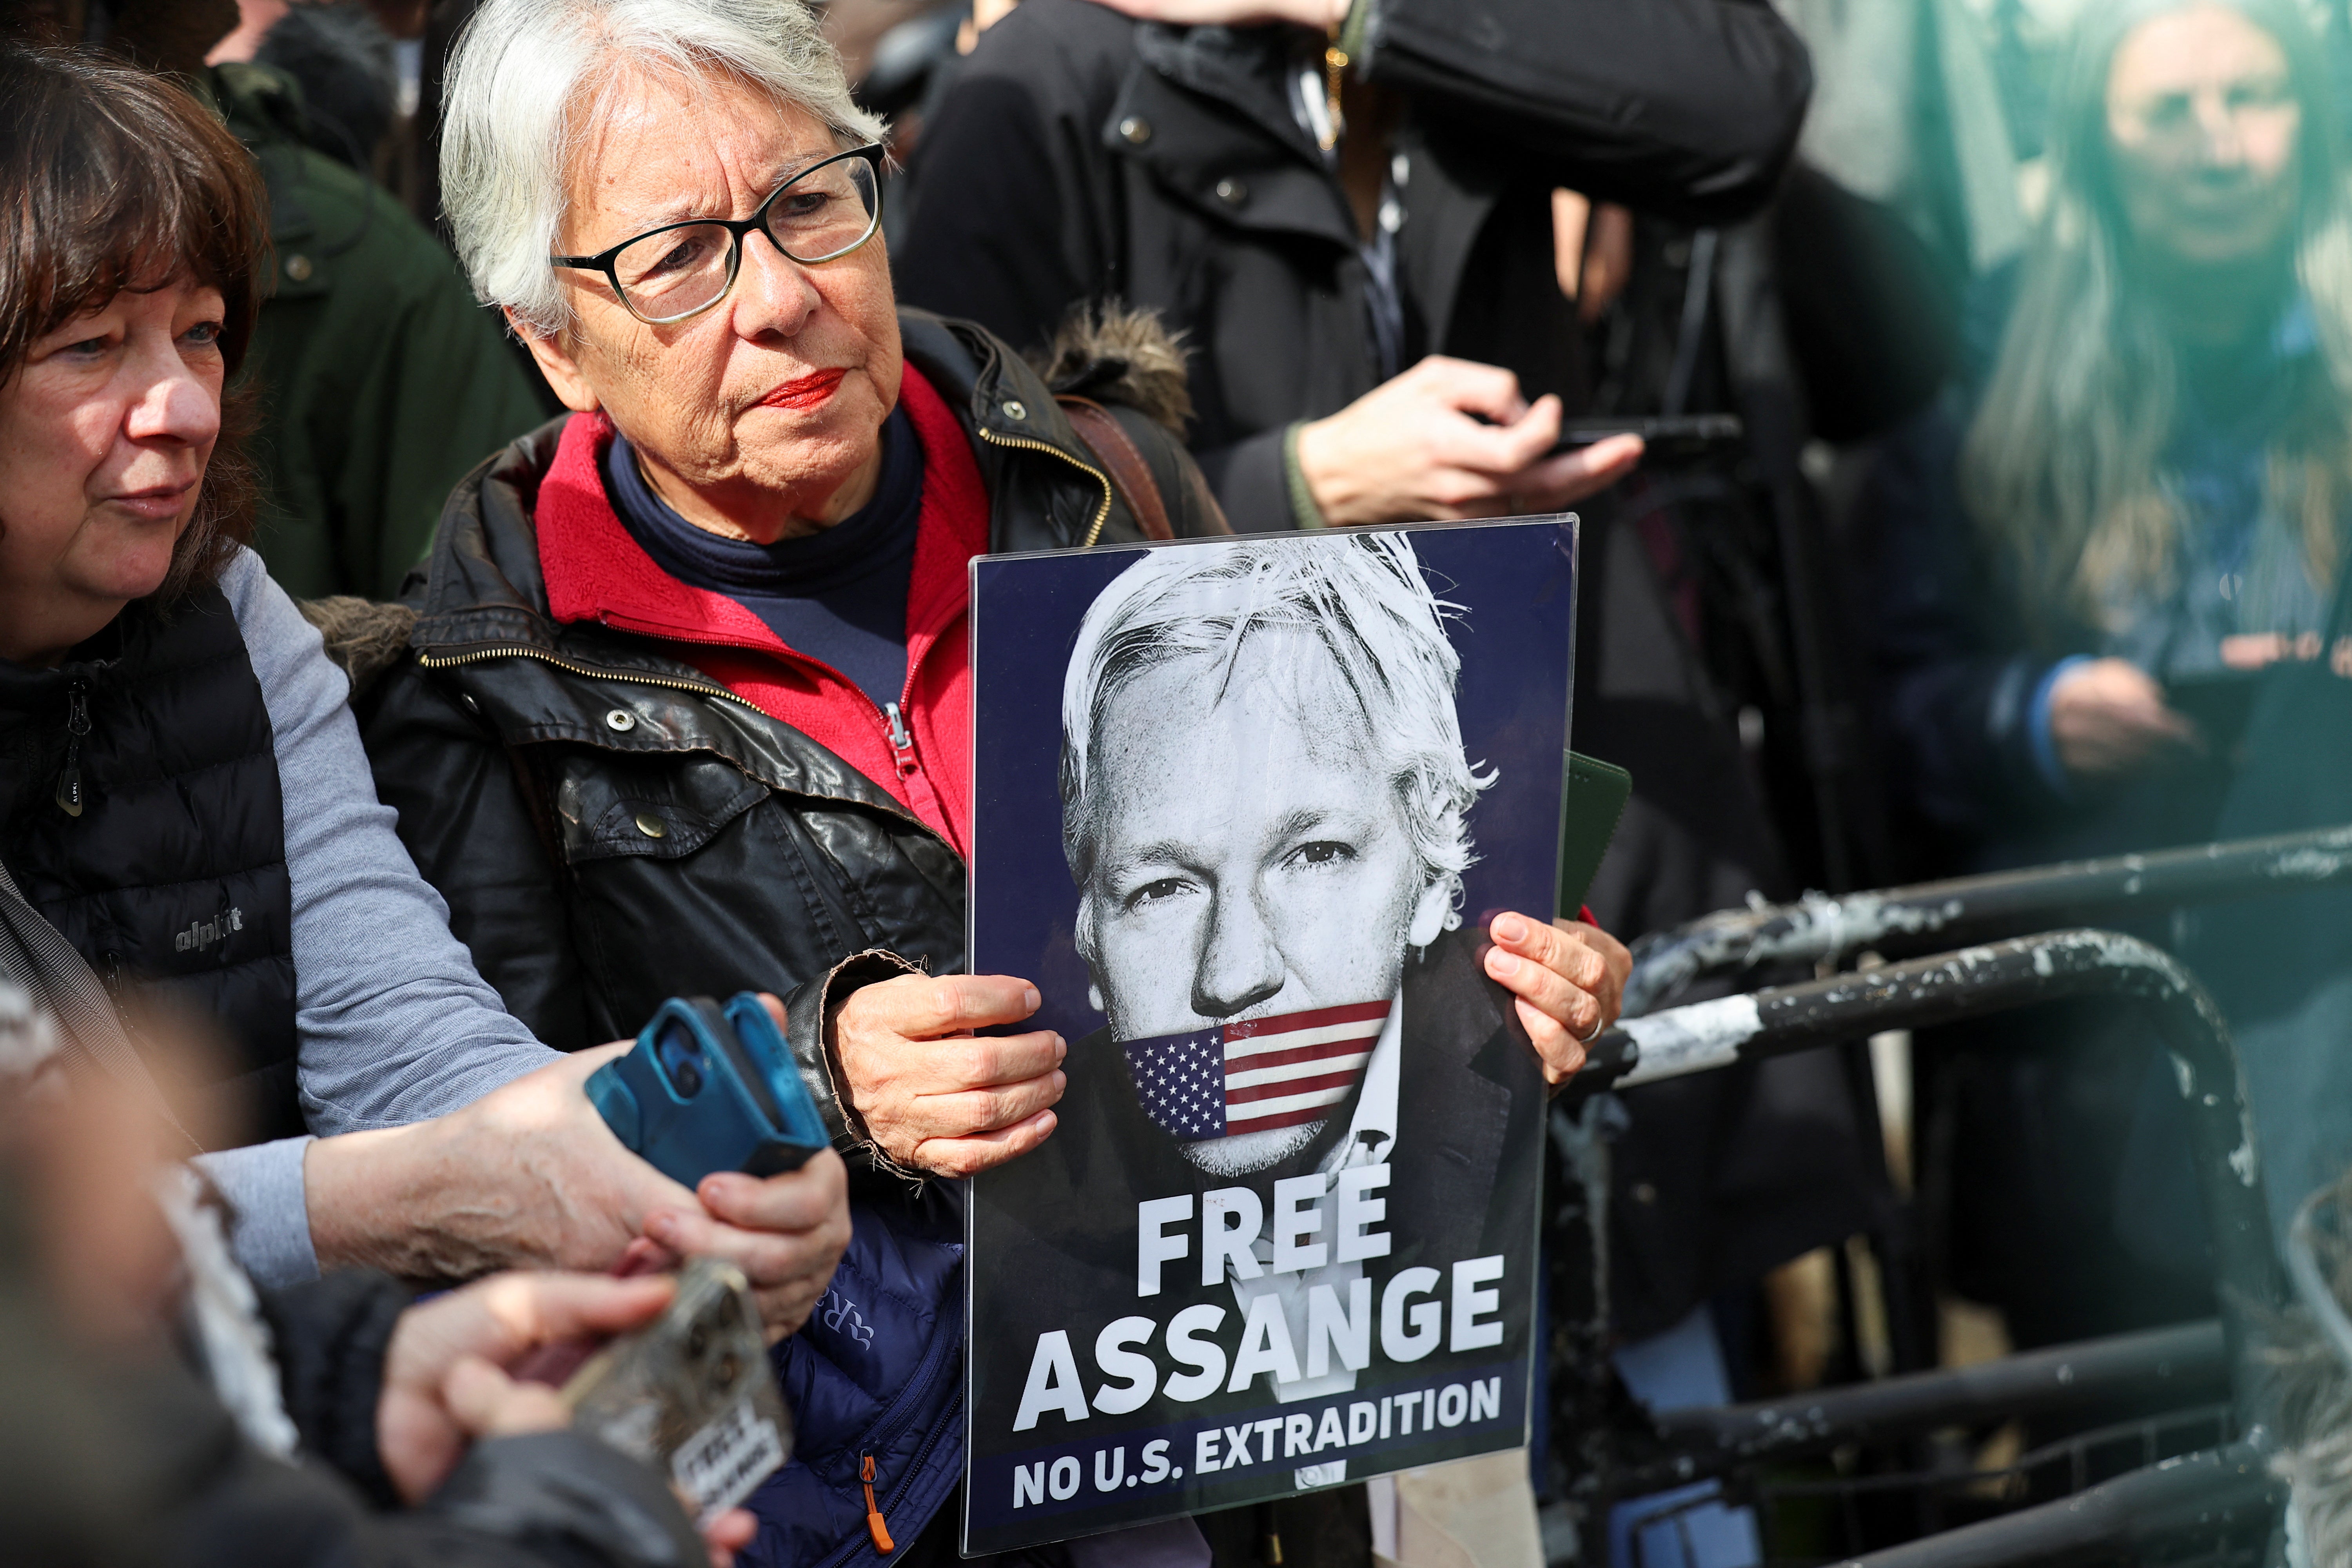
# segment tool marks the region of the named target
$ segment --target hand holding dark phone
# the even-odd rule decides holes
[[[2247,726],[2261,672],[2223,668],[2186,676],[2171,676],[2163,682],[2166,704],[2192,721],[2210,753],[2226,758],[2233,752]]]

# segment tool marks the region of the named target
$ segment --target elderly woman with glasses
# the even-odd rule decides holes
[[[799,1428],[793,1462],[760,1493],[753,1562],[813,1563],[880,1550],[954,1556],[950,1496],[961,1469],[961,1218],[948,1189],[907,1175],[963,1175],[1034,1146],[1052,1129],[1064,1043],[1050,1033],[971,1034],[1026,1018],[1037,996],[1023,980],[962,975],[964,855],[970,845],[966,562],[978,553],[1225,530],[1176,437],[1131,405],[1177,356],[1136,321],[1100,356],[1081,353],[1087,440],[1039,374],[980,329],[896,308],[880,222],[881,126],[852,101],[835,56],[797,0],[488,0],[453,55],[445,101],[444,195],[459,255],[481,295],[502,310],[572,414],[499,452],[457,489],[403,608],[406,653],[359,702],[381,794],[485,976],[541,1040],[573,1049],[635,1031],[668,995],[761,990],[785,997],[788,1037],[853,1168],[855,1242],[815,1317],[775,1353]]]

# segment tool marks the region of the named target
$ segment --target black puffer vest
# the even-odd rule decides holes
[[[246,1141],[301,1132],[296,1082],[296,988],[290,941],[291,902],[279,779],[270,719],[236,621],[221,590],[206,586],[163,616],[139,603],[51,670],[0,662],[0,854],[29,902],[68,938],[119,996],[141,989],[215,1024],[227,1037],[221,1124]]]

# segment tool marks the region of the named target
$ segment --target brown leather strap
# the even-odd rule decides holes
[[[1160,489],[1144,458],[1113,416],[1095,401],[1076,395],[1063,395],[1056,399],[1081,438],[1104,467],[1112,484],[1148,540],[1165,541],[1174,537]]]

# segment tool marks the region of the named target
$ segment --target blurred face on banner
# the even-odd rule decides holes
[[[2277,40],[2242,15],[2217,5],[2194,5],[2144,23],[2126,36],[2110,66],[2106,95],[2107,135],[2118,197],[2129,228],[2138,242],[2190,266],[2223,264],[2266,254],[2291,232],[2298,211],[2302,108],[2294,93],[2286,56]]]

